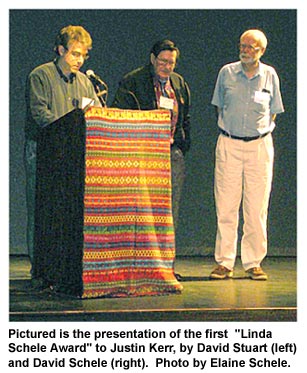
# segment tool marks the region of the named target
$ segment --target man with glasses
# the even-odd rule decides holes
[[[26,93],[27,116],[25,130],[25,160],[27,188],[26,191],[28,215],[27,228],[27,243],[30,260],[33,261],[34,234],[35,193],[36,177],[36,144],[39,131],[63,116],[77,108],[82,108],[82,101],[85,98],[94,105],[101,106],[92,84],[88,78],[80,70],[85,61],[88,57],[88,53],[92,46],[92,40],[90,34],[81,26],[70,26],[62,28],[56,38],[54,49],[57,57],[51,62],[46,63],[35,68],[29,75],[27,80]]]
[[[254,280],[266,280],[268,276],[260,266],[267,253],[267,216],[273,172],[274,147],[271,134],[275,126],[276,114],[284,112],[279,84],[279,79],[274,68],[265,64],[260,61],[267,47],[267,39],[263,32],[252,28],[241,35],[239,47],[239,55],[240,61],[225,65],[220,71],[217,80],[212,102],[217,107],[219,135],[216,146],[215,181],[215,195],[217,219],[217,228],[215,254],[215,258],[218,265],[209,276],[213,279],[224,279],[232,277],[236,257],[239,210],[242,201],[244,223],[241,244],[241,257],[242,265],[248,277]]]
[[[179,213],[179,203],[185,175],[185,167],[184,156],[190,147],[190,117],[189,113],[190,103],[190,91],[185,79],[174,71],[179,54],[179,50],[173,42],[169,40],[164,40],[156,42],[150,51],[150,63],[131,72],[124,76],[115,95],[112,106],[116,108],[142,110],[166,109],[171,111],[171,134],[170,138],[171,156],[172,192],[172,209],[175,233],[178,225]]]

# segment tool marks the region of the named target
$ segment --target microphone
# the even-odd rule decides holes
[[[86,76],[91,80],[96,82],[97,83],[101,84],[107,87],[106,83],[97,75],[95,74],[93,70],[87,70],[86,72]]]
[[[93,85],[96,93],[100,101],[104,107],[106,106],[106,102],[108,93],[108,87],[106,83],[97,75],[95,74],[93,70],[87,70],[86,73],[86,75]]]

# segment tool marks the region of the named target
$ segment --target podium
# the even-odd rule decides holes
[[[61,293],[81,298],[112,297],[159,295],[181,292],[182,286],[175,278],[173,266],[175,257],[175,244],[171,205],[170,138],[170,112],[161,110],[146,111],[126,110],[92,107],[85,114],[80,110],[75,110],[40,131],[37,149],[37,173],[33,277],[42,279],[44,283]]]

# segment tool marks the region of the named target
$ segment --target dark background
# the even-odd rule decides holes
[[[274,132],[275,150],[275,170],[268,225],[269,233],[269,255],[296,255],[296,65],[297,10],[212,10],[101,10],[10,10],[10,201],[10,253],[26,254],[26,224],[25,179],[23,160],[25,103],[24,94],[26,77],[33,68],[54,58],[53,45],[56,34],[63,27],[71,24],[84,26],[93,38],[93,49],[82,70],[93,69],[109,86],[108,104],[111,104],[118,82],[123,74],[149,61],[149,52],[153,44],[158,40],[166,38],[173,40],[182,52],[176,71],[183,75],[190,85],[192,96],[191,120],[192,124],[192,147],[186,158],[187,166],[187,175],[182,204],[180,223],[177,239],[177,255],[213,255],[216,225],[213,191],[214,149],[217,136],[215,111],[210,103],[218,71],[224,64],[238,60],[238,45],[240,34],[250,27],[264,30],[269,42],[268,47],[262,61],[274,66],[280,78],[285,112],[277,117],[277,126]]]

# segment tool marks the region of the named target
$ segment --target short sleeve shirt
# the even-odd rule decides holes
[[[258,71],[252,78],[248,78],[245,74],[242,65],[240,61],[223,66],[219,73],[211,103],[220,109],[218,121],[218,126],[232,135],[243,137],[255,136],[274,130],[275,124],[272,120],[272,115],[280,113],[284,111],[280,89],[279,79],[274,68],[260,62]]]

